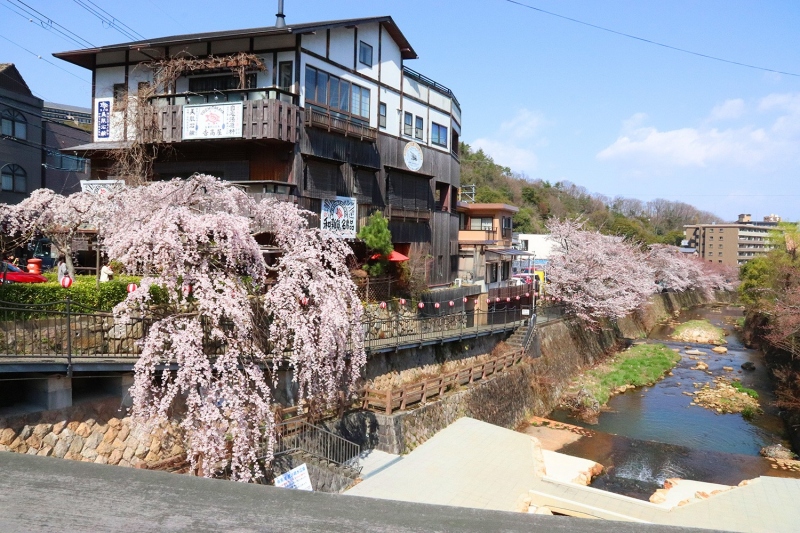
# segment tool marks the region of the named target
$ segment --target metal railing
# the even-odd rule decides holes
[[[277,457],[299,453],[304,453],[336,465],[346,467],[360,473],[361,467],[358,462],[361,450],[360,446],[325,429],[301,419],[277,423],[275,435],[276,439],[273,456]]]

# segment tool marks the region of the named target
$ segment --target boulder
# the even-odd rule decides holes
[[[69,450],[69,444],[64,440],[58,440],[53,449],[52,456],[59,458],[64,458]]]
[[[769,446],[763,447],[760,451],[760,455],[770,458],[777,459],[788,459],[790,460],[795,458],[795,454],[790,450],[786,448],[780,443]]]
[[[703,351],[695,349],[687,349],[686,351],[685,349],[685,354],[690,355],[707,355]]]
[[[713,348],[712,347],[712,351],[719,354],[724,354],[728,352],[727,347],[717,346]]]
[[[752,362],[748,361],[744,363],[741,366],[742,369],[750,371],[755,370],[755,364]]]
[[[8,446],[13,442],[16,436],[14,430],[10,428],[4,428],[0,433],[0,445]]]

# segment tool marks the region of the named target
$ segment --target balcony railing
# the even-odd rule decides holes
[[[458,234],[458,240],[467,242],[488,241],[497,242],[497,231],[493,229],[494,230],[460,230]]]
[[[305,122],[306,126],[322,128],[330,132],[334,132],[349,136],[358,138],[364,141],[375,142],[377,139],[377,130],[368,126],[344,117],[340,117],[330,113],[313,108],[308,108],[305,112]]]
[[[302,109],[294,104],[275,99],[242,100],[243,107],[242,114],[242,139],[272,139],[294,143],[298,141],[302,122]],[[143,124],[147,125],[144,137],[145,142],[154,142],[173,143],[182,142],[183,105],[175,104],[154,104],[144,108],[143,116]]]

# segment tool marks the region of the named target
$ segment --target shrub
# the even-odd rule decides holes
[[[109,311],[117,304],[125,299],[127,295],[127,284],[132,283],[138,283],[141,278],[133,276],[117,276],[114,280],[100,284],[98,289],[95,276],[76,276],[72,286],[68,289],[63,289],[56,279],[56,274],[45,274],[49,282],[36,284],[18,283],[0,285],[0,301],[18,304],[39,305],[48,303],[64,301],[68,295],[72,302],[91,309],[102,311]]]

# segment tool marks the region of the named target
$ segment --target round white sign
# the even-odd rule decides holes
[[[407,168],[413,171],[419,171],[423,164],[423,153],[419,145],[415,142],[412,141],[407,143],[404,149],[404,160]]]

